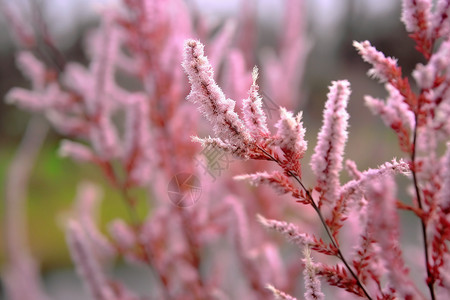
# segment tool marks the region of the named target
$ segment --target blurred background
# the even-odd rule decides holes
[[[350,119],[350,137],[346,150],[346,156],[356,161],[361,169],[373,167],[400,154],[394,134],[365,108],[363,98],[365,94],[381,97],[385,96],[384,87],[365,75],[370,66],[364,63],[352,46],[352,41],[368,40],[387,55],[397,58],[405,74],[410,74],[416,63],[421,61],[422,57],[414,51],[414,43],[408,38],[400,19],[400,1],[382,0],[375,1],[367,0],[311,0],[307,2],[307,37],[311,43],[303,79],[299,88],[303,98],[299,100],[297,110],[303,110],[309,145],[309,156],[314,147],[317,133],[322,121],[322,110],[331,80],[349,79],[353,91],[349,105]],[[103,224],[113,217],[126,215],[122,202],[108,187],[100,172],[91,166],[76,164],[69,160],[58,157],[57,150],[61,138],[55,131],[50,131],[40,152],[30,180],[28,199],[28,217],[31,249],[39,261],[45,282],[55,299],[78,299],[80,284],[74,274],[59,221],[70,209],[76,190],[77,183],[85,179],[90,179],[104,187],[104,197],[108,203],[102,207],[101,219]],[[68,60],[86,63],[86,58],[83,49],[83,35],[98,24],[98,8],[102,6],[117,5],[116,1],[84,0],[35,0],[35,5],[39,8],[58,47]],[[6,172],[25,131],[30,115],[14,106],[5,104],[2,99],[0,106],[0,194],[3,198]],[[17,50],[9,33],[10,24],[0,12],[0,98],[4,99],[4,95],[14,86],[30,86],[15,66],[15,54]],[[281,0],[256,0],[259,31],[258,42],[258,52],[271,47],[277,43],[283,15]],[[219,24],[230,18],[239,18],[240,0],[187,0],[190,6],[194,6],[212,22]],[[2,0],[4,3],[15,1],[25,10],[31,10],[26,0]],[[3,241],[0,232],[0,266],[4,260]],[[79,291],[73,297],[63,292],[72,289]],[[126,281],[128,271],[124,267],[122,276]],[[135,279],[131,286],[140,284]],[[305,179],[309,173],[305,170]]]

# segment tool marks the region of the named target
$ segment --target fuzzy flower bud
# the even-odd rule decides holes
[[[212,123],[215,135],[227,143],[229,143],[239,148],[243,148],[253,141],[249,131],[234,110],[235,105],[235,101],[226,98],[223,92],[214,80],[213,74],[213,70],[207,58],[204,54],[203,46],[199,41],[189,40],[185,44],[184,59],[182,64],[188,76],[191,87],[191,91],[187,98],[188,101],[198,104],[203,115]]]
[[[339,181],[339,174],[342,168],[344,149],[348,136],[347,128],[349,116],[346,109],[350,93],[350,85],[347,80],[333,82],[330,91],[327,95],[328,99],[325,105],[323,120],[323,125],[318,136],[318,142],[311,160],[311,167],[317,178],[318,186],[322,194],[319,204],[323,201],[330,203],[338,200],[340,184]]]

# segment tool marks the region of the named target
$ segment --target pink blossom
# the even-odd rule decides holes
[[[321,196],[319,206],[322,203],[333,203],[339,199],[339,189],[340,187],[339,176],[342,166],[345,145],[348,135],[347,129],[348,125],[348,114],[346,109],[350,93],[349,81],[342,81],[334,81],[326,98],[328,97],[323,115],[323,124],[318,136],[318,141],[311,159],[310,165],[317,179],[317,186],[321,192]]]
[[[442,159],[442,176],[441,174],[442,182],[442,188],[440,192],[440,202],[439,204],[442,210],[447,213],[450,212],[450,143],[447,143],[447,150],[444,155]]]
[[[67,227],[67,240],[71,254],[78,272],[83,279],[85,284],[89,289],[92,295],[95,300],[111,300],[116,299],[112,290],[108,285],[107,280],[93,252],[92,246],[89,242],[83,229],[79,223],[75,221],[70,221]]]
[[[188,75],[191,86],[191,91],[187,98],[191,102],[199,104],[202,112],[207,119],[212,123],[215,134],[224,141],[233,145],[240,149],[244,150],[247,145],[252,142],[252,137],[247,129],[234,111],[235,103],[232,99],[226,99],[222,91],[215,82],[213,78],[213,70],[207,59],[204,55],[203,46],[200,42],[193,40],[188,40],[185,44],[184,60],[183,67]]]
[[[228,20],[221,28],[214,38],[211,42],[211,47],[209,53],[209,59],[211,66],[215,69],[219,70],[222,61],[232,41],[232,39],[236,30],[236,23],[232,20]]]
[[[256,82],[258,75],[258,70],[256,66],[253,70],[252,76],[253,82],[250,89],[248,98],[244,99],[243,104],[243,116],[246,127],[249,129],[253,137],[258,140],[263,138],[269,135],[269,131],[267,127],[266,118],[264,111],[262,109],[262,100],[258,92],[259,88]]]
[[[266,172],[259,172],[252,174],[247,174],[233,177],[237,180],[247,180],[253,185],[257,186],[261,184],[268,184],[272,186],[279,194],[291,193],[295,198],[299,198],[302,203],[309,204],[309,200],[305,198],[304,194],[294,186],[290,179],[285,175],[279,172],[274,171],[270,174]]]
[[[68,100],[68,95],[62,91],[56,83],[50,83],[44,87],[40,90],[32,91],[25,89],[16,87],[12,89],[7,93],[6,98],[6,102],[11,104],[15,104],[23,109],[29,110],[35,112],[42,112],[48,110],[48,109]]]
[[[398,240],[399,236],[398,217],[396,209],[396,192],[394,183],[392,177],[385,176],[373,181],[367,182],[367,197],[369,205],[370,217],[368,225],[371,229],[377,242],[383,250],[379,253],[384,261],[390,282],[400,297],[404,298],[413,299],[417,296],[417,290],[408,275],[409,271],[404,262],[402,256],[402,252]]]
[[[432,22],[432,31],[436,38],[440,38],[439,37],[448,35],[450,31],[450,22],[449,18],[450,12],[450,2],[447,0],[438,0],[436,4],[435,10],[431,18]]]
[[[306,12],[306,1],[302,0],[287,0],[284,8],[283,15],[283,23],[280,32],[279,47],[273,51],[270,49],[264,49],[262,60],[264,63],[263,75],[265,92],[280,105],[289,109],[294,109],[296,104],[300,101],[304,102],[299,87],[302,81],[304,69],[308,52],[311,48],[311,43],[306,34],[307,19]]]
[[[103,158],[107,160],[110,159],[115,158],[120,156],[122,151],[118,136],[117,131],[111,119],[106,116],[102,115],[99,119],[96,126],[91,127],[90,134],[89,138],[95,152],[98,156]]]
[[[341,197],[346,198],[355,196],[357,198],[362,197],[362,193],[365,189],[366,183],[373,181],[379,180],[385,176],[389,175],[393,175],[399,173],[406,175],[410,175],[410,169],[408,163],[401,159],[398,162],[395,158],[391,162],[387,162],[381,165],[375,169],[369,169],[359,174],[359,178],[350,181],[343,185],[340,191]]]
[[[447,40],[442,43],[437,51],[431,57],[426,65],[422,64],[418,64],[412,74],[417,83],[420,88],[426,89],[430,89],[435,87],[435,80],[440,76],[445,76],[448,82],[450,79],[450,73],[448,69],[450,50],[450,41]]]
[[[269,284],[268,286],[267,284],[267,289],[271,291],[273,294],[276,300],[295,300],[297,299],[277,289],[273,286]]]
[[[248,70],[246,66],[246,61],[244,61],[244,54],[239,50],[234,48],[230,50],[226,58],[226,63],[224,69],[224,89],[229,96],[233,99],[243,99],[248,97],[248,86],[252,86],[252,74],[251,70]]]
[[[130,226],[120,219],[116,219],[109,224],[108,229],[117,246],[124,251],[131,249],[136,244],[137,240],[135,233]]]
[[[400,94],[400,92],[390,84],[386,84],[385,86],[389,93],[389,95],[386,101],[374,98],[370,96],[365,96],[365,103],[374,114],[380,116],[386,125],[392,128],[397,134],[400,146],[403,151],[407,153],[411,151],[412,147],[411,134],[414,128],[415,122],[414,113],[410,110],[408,106],[404,101],[404,96]]]
[[[151,143],[149,118],[149,107],[147,99],[144,94],[134,94],[128,98],[130,103],[126,107],[126,117],[124,141],[123,140],[124,148],[123,159],[127,167],[129,175],[129,181],[142,185],[148,184],[151,174],[151,153],[148,145]]]
[[[294,224],[282,221],[273,220],[265,218],[258,214],[258,221],[266,228],[280,233],[291,242],[302,248],[308,246],[313,245],[314,241],[312,237],[305,233],[301,233],[298,228]]]
[[[432,4],[430,0],[403,0],[402,3],[402,15],[401,19],[405,25],[407,32],[415,32],[428,29],[430,25],[431,21],[430,14],[431,4]]]
[[[36,58],[31,52],[27,51],[21,51],[17,56],[17,66],[26,77],[31,81],[33,90],[41,90],[45,87],[46,83],[47,76],[47,72],[45,64]]]
[[[306,131],[303,126],[302,120],[302,112],[299,113],[294,117],[292,113],[281,107],[280,110],[280,120],[274,125],[278,130],[275,139],[275,145],[279,146],[286,154],[288,156],[295,154],[300,158],[302,158],[307,148],[307,142],[305,139],[305,135]]]
[[[348,173],[352,178],[356,180],[361,178],[361,173],[358,169],[356,164],[357,163],[352,160],[349,159],[345,161],[345,167]]]
[[[59,155],[62,157],[69,157],[79,162],[92,162],[96,160],[96,157],[90,148],[86,145],[68,140],[63,140],[61,143],[59,150]]]
[[[354,40],[353,45],[366,62],[370,63],[373,67],[368,71],[368,75],[378,79],[382,82],[386,82],[394,78],[399,75],[400,71],[398,68],[396,59],[389,57],[385,57],[385,55],[381,52],[371,45],[369,41],[365,41],[360,43],[355,41]]]
[[[310,249],[307,247],[305,247],[303,253],[305,258],[303,260],[305,267],[304,272],[303,270],[306,291],[304,294],[306,300],[324,300],[324,295],[321,290],[321,284],[319,279],[316,273],[316,266],[312,259]]]
[[[98,213],[98,209],[102,196],[102,190],[96,185],[90,182],[85,181],[80,183],[77,188],[77,192],[74,205],[74,211],[75,215],[74,217],[79,223],[82,229],[84,230],[86,239],[92,246],[92,252],[98,259],[105,260],[110,259],[116,255],[116,250],[106,237],[101,233],[97,225]]]

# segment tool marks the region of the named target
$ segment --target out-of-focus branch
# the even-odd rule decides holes
[[[48,129],[48,124],[36,115],[29,122],[26,132],[8,169],[5,183],[4,208],[4,232],[5,244],[6,266],[3,272],[2,276],[4,280],[8,299],[15,300],[27,299],[32,300],[44,300],[49,299],[43,290],[39,281],[38,269],[37,264],[28,247],[27,235],[26,206],[28,184],[31,172],[40,149],[45,139]]]

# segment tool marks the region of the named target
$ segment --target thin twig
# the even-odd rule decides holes
[[[417,109],[415,113],[415,123],[413,135],[413,143],[411,157],[413,181],[418,205],[420,211],[423,211],[423,207],[422,202],[416,171],[416,166],[415,162],[416,156],[416,152],[418,121],[418,116],[420,109],[420,101],[417,106]],[[427,285],[430,292],[431,298],[433,300],[435,300],[434,283],[434,279],[432,275],[430,270],[430,266],[428,248],[428,241],[425,220],[424,222],[424,218],[420,218],[421,225],[422,231],[422,235],[424,242],[424,248],[425,260],[427,275]]]

